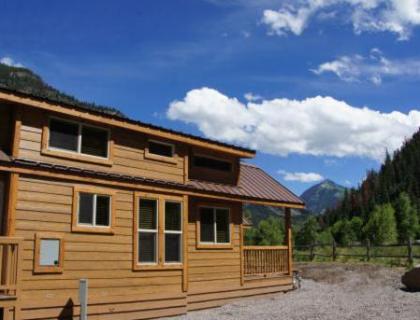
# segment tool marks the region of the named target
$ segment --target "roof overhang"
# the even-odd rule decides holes
[[[141,133],[188,144],[190,145],[228,154],[242,158],[251,158],[255,157],[256,151],[217,142],[186,134],[184,134],[150,125],[140,123],[136,121],[89,110],[83,108],[51,102],[36,98],[32,96],[14,92],[5,92],[4,90],[0,92],[0,101],[22,105],[62,114],[88,121],[91,121],[100,124],[122,128]]]

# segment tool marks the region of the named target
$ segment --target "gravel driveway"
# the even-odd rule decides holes
[[[185,316],[170,318],[181,320],[199,320],[248,319],[252,320],[275,319],[295,320],[318,319],[334,320],[349,319],[360,320],[364,319],[399,320],[420,320],[420,292],[412,293],[402,290],[400,278],[405,269],[392,269],[378,266],[368,265],[324,264],[311,264],[300,267],[303,277],[302,288],[286,294],[278,294],[264,297],[240,300],[222,307],[202,311],[192,312]]]

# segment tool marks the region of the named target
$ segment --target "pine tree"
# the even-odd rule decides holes
[[[397,239],[397,228],[395,216],[395,211],[391,204],[389,203],[382,205],[377,205],[371,214],[368,222],[365,226],[363,231],[367,238],[369,238],[373,243],[377,244],[394,243]]]
[[[402,243],[415,238],[419,229],[419,223],[416,209],[412,204],[410,198],[406,192],[401,192],[395,204],[398,236],[398,240]]]

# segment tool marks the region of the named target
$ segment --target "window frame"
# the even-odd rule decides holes
[[[63,273],[64,267],[64,248],[65,244],[64,241],[64,237],[62,234],[52,233],[35,233],[34,254],[34,262],[33,271],[35,274],[58,273]],[[41,253],[40,255],[41,243],[42,240],[59,240],[59,262],[57,266],[44,266],[40,265],[40,261]]]
[[[143,266],[154,266],[159,264],[159,247],[160,243],[159,230],[160,226],[159,211],[160,211],[159,204],[159,199],[154,197],[138,197],[137,200],[138,201],[137,206],[137,221],[135,225],[137,234],[137,264]],[[155,262],[140,262],[138,254],[139,242],[139,233],[150,233],[156,235],[155,248]],[[156,218],[156,229],[145,229],[139,228],[139,218],[140,200],[150,200],[155,201],[156,205],[156,210],[155,214]]]
[[[165,255],[166,250],[164,250],[163,255],[163,263],[166,265],[178,265],[183,263],[184,256],[183,249],[184,228],[183,217],[183,202],[179,201],[169,200],[171,199],[165,199],[164,201],[164,205],[165,211],[163,214],[163,236],[165,248],[163,249],[166,249],[166,234],[175,234],[180,235],[180,240],[179,255],[180,259],[179,261],[167,262],[166,259],[166,253]],[[180,230],[167,230],[166,227],[166,203],[179,203],[180,205],[180,211],[181,217],[180,222]]]
[[[196,206],[196,244],[197,249],[233,249],[233,242],[234,230],[232,216],[232,208],[228,206],[221,204],[201,203]],[[211,209],[213,210],[214,224],[214,230],[215,242],[201,242],[201,208]],[[229,242],[217,242],[217,233],[216,210],[218,209],[227,210],[228,216],[228,222],[229,228],[228,232],[229,236]]]
[[[73,189],[73,200],[72,223],[72,232],[87,233],[114,234],[115,218],[116,214],[116,192],[113,190],[102,188],[82,186],[75,186]],[[109,226],[104,226],[92,224],[79,223],[79,208],[80,204],[79,201],[81,193],[85,193],[94,195],[94,200],[99,196],[106,196],[110,197],[109,220]],[[94,213],[93,222],[97,221],[96,220],[96,209]],[[94,201],[94,209],[96,208],[95,203],[97,201]]]
[[[233,172],[234,170],[234,163],[232,160],[219,157],[202,153],[193,153],[191,158],[191,163],[192,167],[198,170],[208,170],[212,172],[217,172],[220,174],[229,174]],[[197,157],[206,158],[222,162],[225,162],[230,164],[230,169],[228,170],[218,170],[218,169],[201,166],[197,166],[195,163],[195,158]]]
[[[110,128],[98,126],[75,120],[62,118],[53,116],[47,118],[47,120],[43,127],[42,138],[42,146],[41,153],[45,155],[91,163],[111,166],[113,163],[113,141]],[[78,125],[77,151],[67,150],[62,148],[50,146],[50,125],[53,120],[65,122],[71,124]],[[101,130],[107,133],[107,157],[96,156],[82,153],[82,146],[83,140],[82,133],[83,127],[91,128]]]
[[[133,230],[133,271],[170,269],[177,270],[184,270],[186,265],[185,261],[187,246],[186,237],[184,233],[187,229],[188,215],[186,208],[186,204],[188,203],[188,196],[176,196],[161,194],[139,192],[135,192],[134,195]],[[157,201],[157,214],[158,218],[157,225],[158,228],[157,239],[156,263],[143,263],[139,262],[139,255],[138,251],[139,247],[139,233],[138,229],[139,217],[139,205],[140,199],[149,199]],[[181,244],[180,248],[181,252],[180,259],[181,257],[181,262],[165,262],[165,202],[173,202],[180,203],[181,207]]]
[[[148,159],[160,161],[165,162],[172,164],[176,164],[177,162],[176,157],[175,159],[176,151],[176,147],[174,143],[167,142],[159,140],[153,139],[148,139],[146,144],[145,151],[145,158]],[[172,157],[155,154],[150,152],[150,150],[149,146],[150,142],[163,145],[170,146],[172,150]]]

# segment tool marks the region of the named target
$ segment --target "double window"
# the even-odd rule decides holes
[[[229,244],[231,239],[230,238],[230,216],[229,209],[225,208],[205,207],[199,207],[200,223],[200,243],[205,244]]]
[[[182,264],[183,230],[183,203],[182,198],[170,198],[163,196],[140,195],[137,199],[135,218],[135,224],[136,228],[135,233],[135,267],[140,267],[148,265],[162,267],[166,265]]]
[[[109,156],[109,131],[105,129],[79,123],[61,119],[51,118],[49,124],[49,131],[48,150],[56,150],[76,153],[78,154],[90,156],[107,159]]]
[[[75,188],[74,193],[74,207],[72,231],[112,233],[112,224],[114,216],[113,213],[114,208],[113,201],[113,192],[90,188]]]

